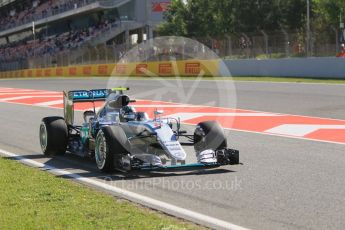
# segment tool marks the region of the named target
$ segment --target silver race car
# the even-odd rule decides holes
[[[49,117],[43,118],[39,131],[41,149],[45,155],[65,154],[67,152],[83,156],[94,158],[98,169],[104,172],[109,172],[116,170],[127,172],[133,170],[152,170],[172,168],[217,167],[221,165],[239,164],[239,151],[227,148],[227,142],[223,129],[217,121],[208,121],[202,122],[197,125],[193,134],[189,134],[181,128],[180,118],[163,117],[163,111],[155,110],[153,120],[144,112],[136,112],[130,103],[136,102],[123,93],[130,88],[121,88],[68,91],[64,91],[64,117]],[[85,111],[83,115],[84,122],[80,125],[74,124],[74,103],[93,102],[93,110]],[[196,157],[195,163],[186,164],[187,153],[182,146],[193,146]],[[104,101],[103,105],[96,113],[95,106],[95,101]]]

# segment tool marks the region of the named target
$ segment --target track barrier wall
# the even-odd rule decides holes
[[[0,78],[19,78],[42,77],[62,77],[85,76],[173,76],[177,75],[184,76],[228,76],[228,69],[232,76],[261,76],[284,77],[303,77],[326,78],[332,78],[345,79],[345,58],[336,58],[330,57],[328,58],[297,58],[275,59],[266,59],[260,60],[254,59],[226,60],[222,63],[218,60],[194,60],[170,62],[171,61],[155,62],[129,63],[105,64],[81,65],[74,66],[27,69],[14,71],[0,72]]]
[[[332,78],[345,79],[345,58],[328,57],[324,57],[320,58],[314,57],[316,58],[296,58],[274,59],[265,59],[261,60],[253,59],[231,60],[225,60],[224,62],[226,66],[229,70],[232,76],[262,76],[285,77],[299,77],[322,78]]]
[[[186,76],[219,76],[219,60],[189,60],[187,61],[177,61],[172,62],[168,61],[160,62],[127,63],[107,64],[80,65],[76,66],[56,67],[47,68],[27,69],[14,71],[0,72],[0,78],[20,78],[43,77],[63,77],[86,76],[149,76],[153,77],[158,76],[173,76],[177,75]]]

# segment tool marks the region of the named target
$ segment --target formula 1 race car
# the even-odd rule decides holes
[[[67,152],[83,156],[94,158],[98,169],[104,172],[110,172],[116,169],[125,172],[137,169],[144,169],[148,170],[187,167],[216,167],[222,165],[239,164],[239,151],[227,148],[227,141],[223,129],[217,121],[200,122],[196,127],[193,135],[181,130],[181,124],[179,118],[163,117],[163,111],[155,110],[153,119],[149,119],[148,115],[144,112],[137,112],[128,104],[136,102],[123,93],[127,88],[115,88],[113,89],[104,89],[64,91],[64,117],[43,117],[39,132],[41,149],[45,155],[61,155]],[[74,103],[93,102],[93,109],[83,112],[84,123],[80,126],[74,124]],[[186,164],[187,153],[181,146],[194,146],[197,162],[192,164]],[[104,101],[103,106],[96,112],[95,101]],[[184,138],[184,142],[179,140]]]

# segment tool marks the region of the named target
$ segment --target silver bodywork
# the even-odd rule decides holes
[[[103,127],[110,126],[122,130],[126,137],[126,153],[120,156],[120,165],[123,170],[128,171],[134,168],[153,168],[186,166],[187,154],[182,145],[195,146],[194,136],[180,130],[180,120],[177,118],[171,118],[163,117],[163,112],[156,110],[152,119],[148,118],[147,114],[142,112],[125,114],[124,110],[131,101],[128,96],[123,94],[122,89],[115,91],[113,89],[66,91],[64,93],[64,112],[66,124],[69,126],[69,146],[68,151],[92,156],[96,152],[96,161],[101,163],[105,155],[106,145],[103,138],[96,138],[102,131]],[[195,152],[197,162],[188,166],[217,166],[230,163],[229,156],[231,149],[224,148],[222,149],[203,149],[203,151]],[[95,107],[93,111],[84,111],[84,122],[81,127],[74,125],[74,102],[85,102],[106,101],[96,114]],[[204,131],[197,127],[195,132],[199,135],[203,135]],[[187,139],[188,143],[182,143],[179,139],[182,137]],[[218,159],[225,159],[224,163]],[[101,164],[99,168],[103,168]]]
[[[175,133],[170,126],[173,119],[155,119],[143,121],[135,121],[121,122],[119,118],[121,114],[112,112],[112,114],[107,114],[104,119],[100,118],[99,124],[103,126],[108,125],[118,126],[122,128],[126,134],[127,137],[130,144],[130,152],[138,158],[152,165],[163,165],[161,160],[157,160],[157,156],[161,156],[165,155],[168,159],[171,159],[171,164],[175,166],[177,162],[184,162],[187,156],[186,152],[179,142]],[[155,148],[150,146],[157,144]],[[148,136],[144,138],[143,136]]]

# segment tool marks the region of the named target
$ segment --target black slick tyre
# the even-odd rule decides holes
[[[68,128],[64,118],[60,117],[47,117],[42,119],[40,126],[39,132],[40,144],[43,154],[48,156],[55,155],[62,155],[66,153],[68,141]]]
[[[120,127],[116,126],[106,126],[101,129],[98,133],[96,137],[95,146],[95,158],[97,167],[100,171],[108,173],[114,171],[115,168],[121,170],[121,160],[123,156],[129,153],[128,149],[129,143],[128,145],[128,140],[124,132]]]
[[[212,149],[212,150],[225,149],[227,146],[227,142],[224,131],[219,122],[215,121],[205,121],[207,122],[202,122],[198,124],[195,130],[194,135],[194,148],[197,154],[205,150]]]

